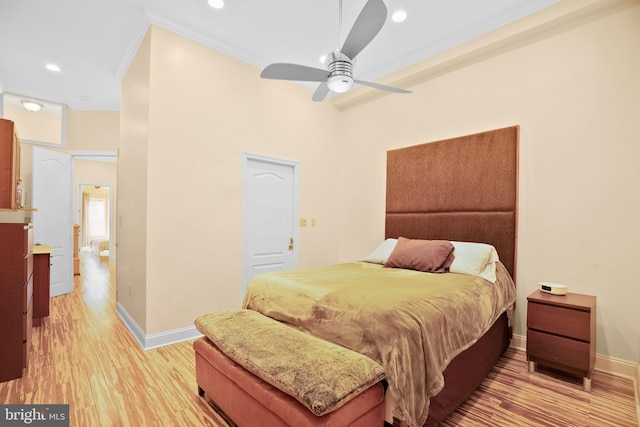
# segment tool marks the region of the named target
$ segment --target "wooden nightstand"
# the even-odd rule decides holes
[[[537,290],[528,297],[527,316],[527,358],[529,362],[529,371],[534,372],[537,363],[583,377],[583,386],[586,391],[591,391],[591,376],[595,365],[596,321],[596,296],[569,293],[563,296],[549,294]]]

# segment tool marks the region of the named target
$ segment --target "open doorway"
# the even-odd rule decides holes
[[[74,268],[77,260],[77,272],[74,277],[76,288],[82,290],[85,301],[91,301],[94,308],[115,300],[116,289],[115,284],[117,225],[115,219],[117,196],[117,153],[73,152],[73,222],[77,227],[77,257],[74,261]],[[91,218],[97,216],[97,221],[91,221],[95,226],[90,225],[82,218]],[[115,311],[115,304],[109,304],[111,310]],[[95,204],[89,199],[100,199]],[[91,215],[89,211],[97,212]],[[83,246],[89,250],[83,251]]]
[[[115,219],[117,192],[117,158],[115,154],[109,155],[104,153],[100,155],[88,153],[73,153],[73,224],[78,225],[78,235],[77,239],[78,255],[82,254],[92,257],[91,246],[92,240],[97,251],[96,258],[104,262],[115,261],[117,249],[115,244],[117,231],[117,225]],[[83,200],[87,201],[87,197],[93,199],[100,199],[94,204],[93,209],[98,212],[98,221],[94,223],[97,229],[89,230],[86,219],[90,218],[85,214],[88,208],[83,206]],[[104,217],[100,215],[104,206]],[[90,249],[83,252],[82,247]],[[82,264],[81,258],[78,265]],[[99,248],[102,242],[102,249]]]
[[[88,252],[97,257],[110,257],[112,231],[111,228],[111,190],[110,185],[94,184],[80,184],[78,193],[79,195],[80,225],[79,242],[80,250],[84,252]]]

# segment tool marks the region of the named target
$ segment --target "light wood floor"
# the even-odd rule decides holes
[[[82,256],[81,275],[76,277],[74,293],[51,299],[51,314],[40,327],[34,328],[29,368],[21,379],[0,383],[0,403],[69,403],[71,426],[206,426],[225,427],[225,423],[197,393],[193,350],[191,341],[147,351],[141,350],[115,312],[114,263],[87,253]],[[597,372],[593,378],[591,394],[582,391],[581,380],[552,372],[528,373],[524,354],[510,349],[469,400],[440,425],[445,426],[638,426],[632,381]]]

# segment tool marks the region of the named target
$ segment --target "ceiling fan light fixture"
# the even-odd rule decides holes
[[[353,85],[353,77],[346,75],[335,75],[328,78],[327,85],[331,91],[338,93],[343,93],[348,91]]]
[[[25,109],[31,112],[36,112],[40,110],[43,106],[43,104],[34,101],[26,100],[20,100],[21,103]]]
[[[338,51],[328,53],[328,60],[330,61],[328,68],[330,74],[327,80],[327,85],[330,90],[336,93],[343,93],[349,90],[353,85],[353,62],[345,55]]]

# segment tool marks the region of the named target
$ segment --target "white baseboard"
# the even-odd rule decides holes
[[[634,385],[636,408],[639,420],[640,418],[640,364],[631,362],[608,356],[596,354],[595,370],[626,378],[631,379]],[[517,350],[526,351],[526,336],[513,334],[510,347]]]
[[[144,350],[144,343],[146,335],[142,329],[138,325],[135,321],[128,313],[124,307],[118,302],[116,302],[116,312],[133,336]]]
[[[636,396],[636,411],[640,421],[640,363],[635,363],[613,357],[596,354],[596,366],[593,368],[597,371],[603,372],[620,377],[629,378],[633,383],[633,389]],[[527,336],[513,334],[509,347],[522,351],[527,351]]]
[[[120,303],[116,303],[116,312],[144,351],[184,341],[201,337],[203,335],[193,326],[167,331],[155,334],[147,335],[138,325],[135,321],[128,313]]]
[[[640,421],[640,364],[638,364],[637,368],[635,384],[636,388],[636,396],[635,394],[636,400],[636,407],[638,420]]]
[[[518,335],[513,333],[512,338],[510,344],[510,348],[512,348],[518,350],[525,351],[526,353],[526,336]]]
[[[640,364],[635,363],[613,357],[597,354],[596,353],[595,370],[631,379],[637,382],[640,377]],[[510,347],[522,351],[526,351],[526,336],[513,334]]]

